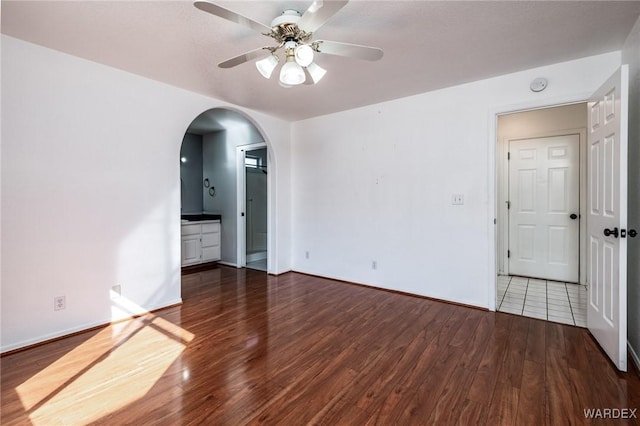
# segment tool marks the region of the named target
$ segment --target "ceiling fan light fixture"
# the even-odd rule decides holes
[[[270,78],[279,61],[278,57],[274,55],[267,56],[268,57],[256,62],[256,67],[262,76],[268,79]]]
[[[309,85],[317,83],[324,77],[327,71],[314,63],[315,53],[349,57],[375,62],[383,57],[383,50],[374,47],[324,40],[313,40],[315,32],[347,4],[349,0],[314,0],[304,13],[291,9],[284,10],[282,14],[274,19],[269,26],[244,16],[217,4],[217,0],[193,0],[195,7],[207,13],[254,30],[274,40],[278,46],[257,48],[219,63],[218,68],[232,68],[249,61],[253,61],[261,75],[269,79],[278,65],[279,58],[276,53],[282,48],[286,60],[280,70],[279,82],[281,86],[288,88],[305,83]],[[266,49],[272,54],[262,59]]]
[[[315,85],[316,82],[317,83],[323,78],[327,71],[313,62],[312,61],[306,68],[312,79]]]
[[[283,66],[280,73],[280,82],[286,85],[292,86],[301,84],[305,81],[306,77],[303,68],[299,64],[295,62],[294,55],[287,54],[287,58],[286,62]]]
[[[296,47],[294,51],[296,61],[300,66],[305,67],[309,66],[313,61],[314,56],[313,49],[308,45],[303,44]]]

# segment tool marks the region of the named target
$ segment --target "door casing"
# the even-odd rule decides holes
[[[498,117],[504,114],[520,112],[537,109],[561,106],[587,102],[591,96],[592,92],[583,92],[570,95],[561,96],[553,99],[533,100],[517,104],[504,105],[490,109],[488,113],[488,124],[489,135],[487,139],[488,163],[488,195],[487,206],[489,219],[487,225],[489,238],[488,243],[488,285],[487,304],[488,310],[496,311],[496,300],[498,265],[498,255],[497,251],[498,243],[498,229],[497,222],[499,210],[498,201],[498,150],[499,145],[498,134]]]

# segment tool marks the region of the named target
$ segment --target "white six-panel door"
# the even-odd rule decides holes
[[[626,274],[627,266],[625,231],[627,224],[627,128],[628,66],[623,65],[592,97],[589,103],[588,148],[588,274],[589,295],[587,309],[587,322],[589,330],[618,368],[624,372],[627,368],[626,336],[627,332],[626,314],[627,304]]]
[[[509,274],[518,275],[569,282],[578,282],[579,265],[579,134],[509,141],[510,158],[509,163]]]

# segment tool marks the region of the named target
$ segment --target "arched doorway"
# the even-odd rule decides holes
[[[187,238],[182,231],[182,265],[187,266],[216,261],[221,264],[240,268],[246,266],[247,261],[256,258],[244,256],[247,241],[251,241],[251,249],[263,249],[265,272],[269,271],[273,245],[272,203],[275,173],[271,173],[275,162],[267,139],[264,134],[252,120],[241,112],[224,108],[213,108],[198,115],[187,128],[182,143],[180,154],[181,198],[181,230],[187,230]],[[247,224],[245,188],[246,188],[244,151],[255,150],[258,145],[267,151],[258,168],[264,178],[257,180],[265,184],[263,197],[253,197],[251,203],[256,204],[264,200],[265,206],[252,205],[252,223]],[[204,226],[205,222],[214,224],[219,220],[219,234],[215,236],[216,226]],[[198,229],[202,233],[198,236],[188,238],[189,233],[196,236]],[[199,254],[197,245],[198,241],[202,241]],[[211,235],[204,235],[206,231],[212,231]],[[217,242],[220,248],[213,248]],[[253,185],[257,179],[251,179]]]

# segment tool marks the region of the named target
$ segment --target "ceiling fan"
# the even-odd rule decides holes
[[[288,9],[272,21],[270,27],[208,1],[196,0],[194,6],[204,11],[252,29],[275,40],[278,45],[258,48],[229,59],[217,64],[221,68],[231,68],[246,62],[257,59],[267,54],[265,58],[256,62],[256,66],[261,75],[269,79],[279,62],[278,51],[283,48],[285,62],[281,69],[279,79],[281,87],[290,87],[301,84],[316,84],[327,72],[314,62],[314,54],[317,53],[351,57],[371,61],[379,60],[383,55],[383,51],[379,48],[325,40],[313,40],[313,33],[347,4],[348,0],[343,1],[315,0],[303,14],[293,9]]]

